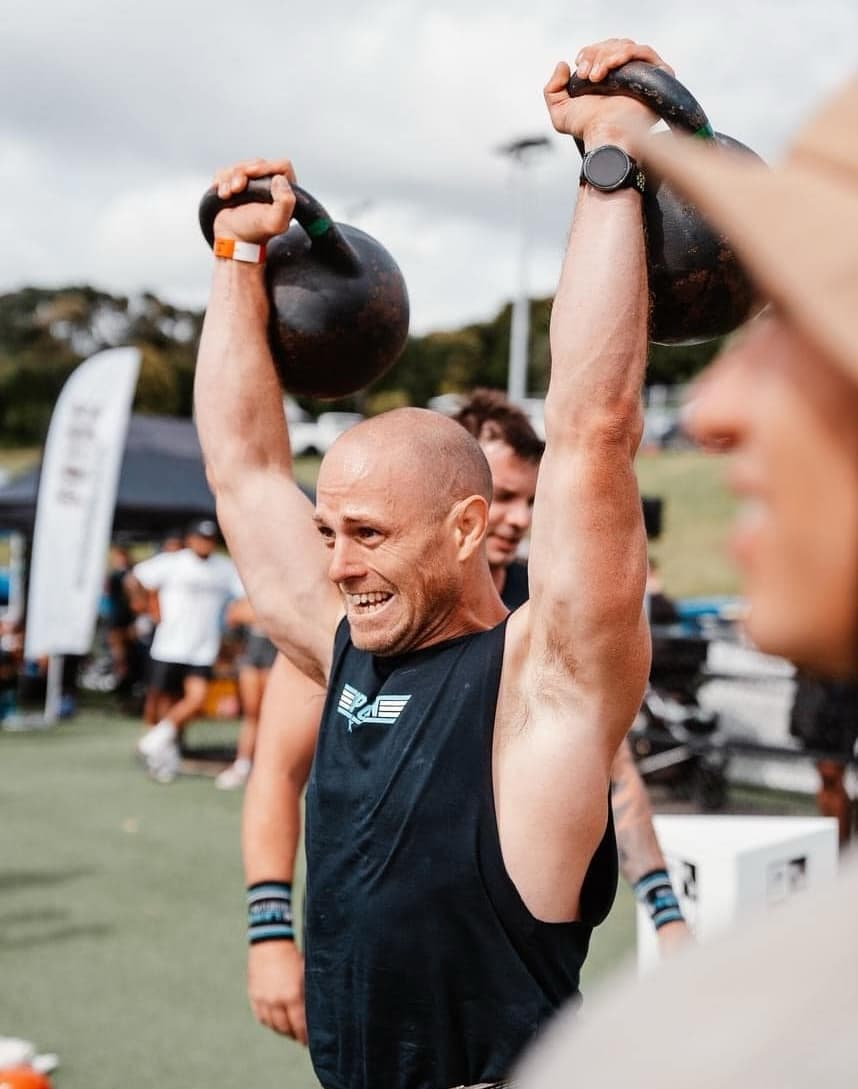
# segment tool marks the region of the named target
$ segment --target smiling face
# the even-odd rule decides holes
[[[756,322],[743,338],[717,361],[696,384],[687,411],[687,429],[702,446],[732,451],[729,483],[744,504],[731,536],[730,549],[745,578],[744,588],[750,607],[748,632],[761,649],[784,656],[811,669],[842,675],[858,668],[858,387],[827,362],[780,317],[771,316]]]
[[[489,465],[493,483],[493,495],[489,511],[489,520],[486,542],[488,560],[491,568],[506,567],[515,560],[521,541],[530,528],[539,464],[519,458],[510,446],[498,440],[481,444]]]
[[[443,449],[431,458],[417,428],[411,433],[363,425],[340,438],[323,461],[317,484],[316,523],[330,555],[329,576],[342,595],[354,645],[377,654],[389,655],[415,649],[463,633],[466,582],[473,576],[473,564],[486,564],[482,544],[488,502],[467,486],[467,471],[462,480],[445,469]],[[473,443],[486,482],[488,475],[478,447],[465,433],[454,441]]]

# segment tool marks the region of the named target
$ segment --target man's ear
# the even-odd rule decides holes
[[[484,539],[488,523],[488,503],[482,496],[473,495],[456,503],[452,512],[454,520],[453,527],[460,561],[466,561],[478,550]]]

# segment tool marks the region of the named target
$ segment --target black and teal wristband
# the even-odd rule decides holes
[[[268,881],[252,884],[247,889],[248,928],[247,933],[248,943],[253,944],[277,940],[294,940],[294,934],[291,905],[291,885],[285,882]]]
[[[685,921],[666,869],[658,869],[650,872],[641,877],[633,886],[636,898],[647,910],[656,930],[670,923]]]

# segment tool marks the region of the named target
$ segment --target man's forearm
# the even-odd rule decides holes
[[[656,931],[660,948],[664,954],[684,945],[690,935],[674,892],[653,824],[652,813],[645,785],[636,767],[629,742],[625,739],[618,750],[611,771],[611,796],[621,873],[649,914]]]
[[[242,820],[242,854],[246,885],[273,880],[292,882],[294,878],[294,869],[301,829],[300,799],[303,785],[292,775],[267,768],[258,757],[246,788]]]
[[[215,259],[210,300],[205,317],[198,356],[195,385],[196,420],[208,472],[216,495],[227,487],[248,467],[276,464],[288,471],[292,465],[281,392],[268,344],[266,330],[269,307],[262,268],[232,261]]]
[[[617,409],[623,416],[636,412],[646,363],[649,304],[644,239],[641,218],[641,197],[633,190],[605,194],[583,187],[580,191],[568,249],[552,311],[551,324],[552,372],[546,404],[546,428],[551,441],[551,426],[559,415],[561,428],[578,427],[581,420],[596,426],[604,422],[611,426]]]
[[[611,795],[621,874],[632,887],[642,876],[655,870],[665,869],[665,860],[660,848],[652,821],[652,813],[646,788],[635,764],[628,740],[624,740],[618,749],[611,771]]]
[[[260,714],[253,771],[247,784],[242,820],[242,851],[247,885],[262,881],[292,881],[301,827],[300,798],[309,774],[324,697],[324,690],[309,680],[282,654],[278,654],[268,678]]]

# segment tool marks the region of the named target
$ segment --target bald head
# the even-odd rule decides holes
[[[485,542],[493,483],[487,460],[476,440],[454,421],[430,411],[405,408],[373,418],[350,429],[337,440],[323,459],[317,482],[315,519],[329,556],[328,576],[342,593],[353,644],[377,654],[400,653],[473,630],[475,616],[487,624],[499,622],[503,613],[488,563]]]
[[[435,513],[448,510],[455,502],[477,494],[490,503],[492,495],[492,479],[488,463],[477,441],[456,422],[435,412],[417,408],[402,408],[363,421],[340,436],[324,459],[320,479],[329,461],[340,468],[345,466],[355,479],[373,477],[392,494],[406,494],[419,499],[426,510]]]

